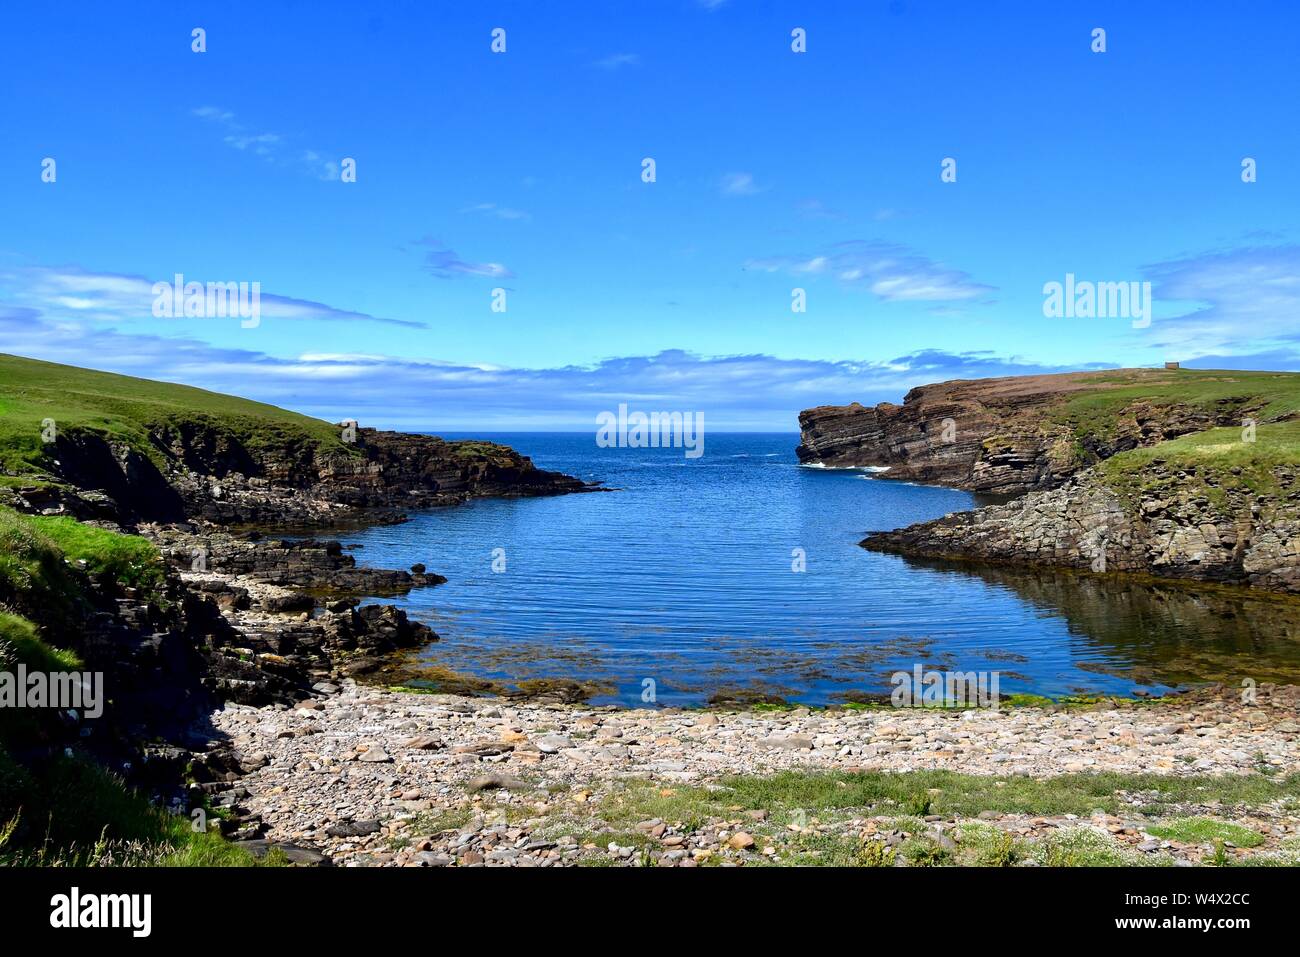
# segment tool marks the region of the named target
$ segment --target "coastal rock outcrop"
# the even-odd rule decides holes
[[[896,530],[873,533],[860,543],[867,549],[924,558],[968,560],[1000,564],[1074,568],[1086,571],[1143,573],[1172,578],[1245,585],[1272,591],[1300,593],[1300,493],[1293,468],[1280,466],[1268,472],[1277,492],[1265,496],[1231,473],[1196,465],[1174,465],[1157,461],[1129,475],[1113,476],[1101,467],[1084,471],[1057,488],[1033,492],[1007,504],[993,505]]]
[[[354,442],[328,449],[289,434],[251,446],[221,425],[188,423],[184,428],[169,424],[151,431],[147,450],[82,429],[59,434],[49,460],[55,483],[16,484],[5,491],[6,503],[19,510],[125,523],[200,520],[220,525],[315,526],[395,519],[405,510],[452,504],[479,497],[543,496],[592,490],[593,486],[561,473],[536,468],[530,459],[503,445],[476,441],[447,441],[434,436],[356,429]]]
[[[180,571],[211,572],[223,576],[237,576],[268,584],[312,589],[319,593],[330,592],[353,595],[398,595],[415,587],[442,584],[446,578],[422,569],[409,571],[358,566],[355,558],[336,540],[266,538],[255,532],[240,536],[213,529],[187,531],[174,525],[145,528],[170,565]]]
[[[1300,378],[1290,373],[1172,369],[1115,370],[944,382],[910,390],[902,404],[824,406],[801,412],[800,461],[832,467],[883,467],[883,478],[939,484],[1016,500],[868,536],[862,546],[921,559],[952,559],[1000,564],[1148,574],[1160,577],[1246,585],[1268,591],[1300,593],[1296,535],[1300,528],[1300,494],[1295,485],[1297,434],[1291,419]]]
[[[1207,404],[1174,399],[1157,401],[1134,394],[1135,390],[1167,388],[1172,372],[1134,369],[951,381],[915,388],[907,393],[902,404],[822,406],[800,412],[801,441],[796,451],[801,463],[840,467],[887,467],[886,478],[946,485],[986,494],[1016,494],[1056,486],[1080,470],[1120,452],[1221,425],[1236,425],[1264,403],[1249,391]],[[1101,428],[1083,420],[1088,410],[1069,406],[1071,399],[1114,391],[1117,406],[1106,414]]]

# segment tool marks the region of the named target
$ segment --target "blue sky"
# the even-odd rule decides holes
[[[598,412],[618,406],[704,412],[711,428],[794,429],[797,410],[814,404],[899,400],[908,387],[937,379],[1179,361],[1204,366],[1300,369],[1300,186],[1291,167],[1300,150],[1294,39],[1300,16],[1289,3],[747,2],[743,1],[268,3],[8,4],[0,40],[0,350],[204,386],[368,425],[426,429],[591,428]],[[264,318],[251,330],[232,318],[154,318],[150,286],[179,272],[188,280],[261,283]],[[1043,284],[1069,273],[1090,281],[1152,281],[1155,321],[1043,317]],[[338,180],[342,158],[356,159],[357,182]],[[807,53],[790,51],[792,28],[807,30]],[[1258,182],[1241,182],[1242,158],[1257,160]],[[943,158],[957,159],[957,182],[940,182]],[[793,287],[806,289],[807,312],[790,312]],[[192,28],[206,29],[207,53],[191,52]],[[642,158],[655,158],[657,182],[641,182]],[[490,51],[494,27],[506,29],[506,53]],[[492,289],[506,289],[507,312],[491,311]],[[1093,28],[1106,29],[1106,53],[1091,52]],[[55,183],[40,181],[45,156],[58,163]]]

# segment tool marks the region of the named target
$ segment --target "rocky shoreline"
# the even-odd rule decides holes
[[[897,810],[823,820],[769,821],[764,806],[644,813],[632,822],[590,813],[626,801],[637,787],[667,800],[680,789],[723,794],[734,775],[888,772],[903,777],[940,770],[1031,779],[1095,773],[1265,777],[1296,768],[1298,689],[1261,684],[1259,704],[1246,706],[1221,690],[1167,698],[1155,705],[1109,704],[1092,710],[1027,708],[956,713],[844,708],[705,712],[595,708],[573,703],[569,694],[493,698],[401,693],[360,684],[401,651],[436,641],[438,635],[391,604],[361,602],[443,582],[421,564],[406,570],[361,567],[339,542],[315,537],[328,527],[401,520],[406,509],[448,505],[484,496],[553,495],[596,490],[594,485],[541,469],[505,446],[359,429],[347,445],[267,425],[249,442],[237,426],[190,419],[125,443],[90,431],[61,431],[45,475],[0,486],[1,505],[146,537],[158,547],[166,568],[146,587],[70,567],[65,583],[79,593],[63,621],[33,602],[16,609],[69,641],[89,670],[104,671],[113,699],[101,720],[34,741],[22,758],[40,762],[76,744],[177,812],[214,807],[213,827],[259,854],[277,846],[294,863],[439,865],[730,864],[800,862],[807,842],[829,841],[884,860],[915,846],[917,827],[937,855],[957,848],[960,833],[989,827],[1027,839],[1081,826],[1078,812],[932,815],[922,794],[914,822],[899,826]],[[1083,522],[1069,524],[1089,477],[981,458],[948,462],[984,489],[1042,488],[1003,512],[944,519],[869,542],[873,546],[943,556],[980,521],[988,524],[986,559],[1090,557],[1080,544],[1103,528],[1107,542],[1138,550],[1157,528],[1174,563],[1214,580],[1235,581],[1254,567],[1289,569],[1264,583],[1294,590],[1297,566],[1289,544],[1295,515],[1269,510],[1272,531],[1245,544],[1232,510],[1257,505],[1237,495],[1222,520],[1200,520],[1211,500],[1164,492],[1102,500]],[[1143,822],[1104,818],[1088,824],[1125,845],[1111,849],[1183,864],[1202,859],[1204,847],[1154,839]],[[1298,834],[1294,806],[1252,806],[1263,853],[1281,853]],[[1216,805],[1188,798],[1180,807],[1189,814],[1216,814]],[[1104,552],[1121,569],[1151,554]],[[1142,518],[1123,526],[1134,500]]]
[[[287,844],[307,862],[357,866],[564,866],[577,864],[670,865],[782,863],[809,834],[902,845],[913,837],[896,820],[904,813],[830,815],[816,812],[792,828],[760,808],[745,808],[708,820],[608,820],[600,814],[639,786],[664,799],[680,789],[726,790],[730,775],[886,771],[902,776],[928,770],[1033,778],[1108,773],[1124,774],[1266,776],[1295,769],[1300,761],[1300,688],[1263,685],[1253,706],[1220,687],[1151,703],[1111,702],[1088,708],[1021,708],[959,711],[894,709],[753,712],[613,709],[566,705],[531,706],[491,699],[391,692],[346,680],[292,709],[259,709],[229,704],[213,715],[214,726],[229,739],[237,769],[221,799],[244,837]],[[1199,863],[1206,851],[1202,844],[1157,839],[1146,830],[1136,794],[1133,810],[1118,814],[921,813],[918,828],[941,847],[973,828],[995,828],[1018,840],[1053,840],[1080,828],[1112,843],[1114,853],[1170,863]],[[1244,814],[1264,836],[1252,854],[1294,847],[1300,831],[1300,812],[1284,802]],[[1232,810],[1208,799],[1178,807],[1181,813],[1221,815]]]
[[[159,804],[187,813],[228,790],[224,776],[244,770],[208,720],[214,709],[230,703],[281,709],[292,707],[346,678],[374,672],[396,652],[437,641],[437,634],[395,606],[362,599],[397,595],[446,581],[420,564],[406,570],[361,567],[337,540],[269,537],[271,528],[316,535],[323,529],[403,521],[407,510],[451,506],[476,498],[557,495],[599,490],[599,485],[534,467],[530,459],[503,445],[370,430],[281,424],[268,413],[266,421],[199,415],[125,439],[88,429],[62,428],[31,474],[0,484],[0,504],[29,515],[71,519],[109,532],[140,535],[157,546],[164,568],[142,572],[150,586],[129,585],[110,574],[88,574],[85,562],[62,573],[70,604],[57,612],[25,599],[13,609],[41,625],[55,644],[72,649],[91,671],[102,672],[111,701],[95,722],[68,722],[20,745],[19,757],[36,766],[74,746],[144,790]],[[224,818],[213,821],[227,835],[238,829]]]
[[[40,514],[59,514],[119,524],[204,522],[218,527],[315,528],[400,521],[405,511],[455,504],[475,498],[555,495],[597,490],[599,485],[535,467],[529,458],[495,442],[445,441],[439,437],[339,426],[350,438],[331,447],[314,445],[301,436],[280,436],[253,447],[214,423],[205,426],[161,427],[151,432],[145,449],[86,431],[60,432],[51,451],[51,476],[54,480],[0,488],[0,504]]]
[[[916,558],[944,559],[1024,566],[1068,568],[1097,573],[1136,573],[1168,578],[1246,586],[1259,590],[1300,595],[1300,493],[1294,469],[1283,465],[1268,475],[1278,494],[1263,496],[1244,483],[1225,481],[1211,469],[1191,465],[1176,467],[1156,462],[1138,472],[1139,481],[1125,485],[1110,482],[1096,467],[1074,477],[1058,488],[1030,493],[1009,503],[989,506],[890,531],[874,532],[860,543],[864,548]]]
[[[1108,702],[1090,709],[1027,707],[959,712],[880,708],[757,710],[625,710],[545,700],[397,692],[363,682],[397,651],[436,640],[436,635],[389,605],[358,606],[348,589],[400,591],[437,583],[420,566],[411,572],[359,568],[337,543],[167,529],[150,529],[187,588],[217,605],[229,637],[208,647],[209,686],[215,702],[204,741],[194,740],[187,756],[193,796],[220,810],[214,826],[257,853],[277,847],[292,863],[393,866],[560,866],[596,863],[669,865],[783,863],[794,852],[782,844],[805,833],[774,830],[762,819],[726,820],[695,835],[681,822],[649,822],[633,851],[625,829],[584,815],[637,782],[657,788],[717,787],[731,775],[873,771],[905,775],[926,770],[1033,777],[1119,773],[1250,775],[1300,767],[1300,688],[1263,684],[1253,707],[1223,688],[1168,697],[1153,703]],[[1047,840],[1078,826],[1104,833],[1135,854],[1199,862],[1204,848],[1159,842],[1123,821],[1084,822],[1057,814],[991,814],[926,823],[940,845],[963,826],[1001,829],[1021,840]],[[861,841],[867,833],[901,849],[912,837],[893,828],[893,813],[824,823],[837,840]],[[1271,852],[1300,831],[1300,817],[1270,811],[1266,824],[1278,833],[1258,853]],[[196,571],[187,564],[198,548],[206,549],[207,568]],[[737,829],[757,844],[732,846]]]
[[[1300,594],[1300,494],[1292,413],[1277,400],[1280,374],[1131,369],[945,382],[912,389],[901,404],[822,406],[801,412],[800,461],[830,466],[884,468],[878,478],[939,484],[994,496],[995,503],[900,529],[874,531],[860,542],[865,548],[914,558],[1140,575],[1244,586],[1287,594]]]
[[[1300,689],[1262,685],[1258,706],[1245,707],[1230,694],[1207,692],[1173,697],[1154,706],[1114,703],[1092,710],[1021,708],[999,711],[940,712],[848,708],[739,711],[624,710],[545,701],[394,692],[360,683],[399,651],[437,640],[435,633],[391,605],[358,603],[361,595],[396,594],[442,581],[419,565],[408,571],[363,568],[335,541],[268,537],[201,524],[139,527],[158,545],[183,596],[181,631],[199,660],[188,676],[200,684],[198,724],[172,730],[170,746],[149,746],[141,770],[165,798],[168,775],[185,771],[188,794],[170,800],[181,809],[207,805],[218,811],[211,825],[258,855],[272,849],[298,865],[457,866],[669,865],[806,863],[799,848],[809,841],[880,844],[887,857],[913,847],[919,837],[899,828],[893,812],[776,827],[759,808],[704,823],[649,816],[631,829],[585,813],[621,799],[627,788],[724,787],[729,775],[874,771],[902,774],[939,769],[979,775],[1047,776],[1122,773],[1249,775],[1294,769],[1300,756]],[[1048,849],[1062,835],[1104,835],[1114,853],[1192,864],[1206,856],[1202,846],[1158,840],[1127,818],[991,812],[924,821],[925,839],[942,849],[977,829]],[[1250,819],[1270,836],[1254,853],[1281,853],[1300,830],[1296,814],[1269,807]],[[1216,813],[1216,808],[1187,804],[1187,813]]]

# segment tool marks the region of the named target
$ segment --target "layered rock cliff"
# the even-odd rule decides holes
[[[885,478],[941,484],[988,494],[1017,494],[1058,485],[1076,472],[1117,453],[1220,425],[1236,425],[1268,405],[1257,383],[1220,373],[1203,392],[1188,385],[1202,382],[1202,372],[1139,369],[953,381],[914,388],[901,404],[823,406],[800,412],[801,443],[796,450],[801,462],[836,467],[886,467]]]
[[[1152,466],[1143,476],[1154,484],[1133,497],[1111,485],[1099,469],[1086,471],[1057,488],[1028,494],[1012,502],[949,515],[937,520],[868,536],[861,544],[868,549],[911,556],[1076,569],[1100,573],[1125,572],[1248,586],[1300,594],[1300,491],[1292,468],[1278,469],[1280,496],[1264,498],[1245,486],[1225,486],[1212,471]]]
[[[588,485],[567,475],[535,468],[530,459],[505,446],[482,442],[448,442],[436,437],[358,428],[354,443],[332,449],[290,438],[251,449],[216,423],[203,428],[159,428],[150,432],[148,450],[83,429],[60,433],[49,454],[48,475],[54,481],[14,485],[7,503],[21,510],[108,520],[130,525],[141,521],[170,522],[199,519],[218,524],[321,525],[382,517],[378,513],[449,504],[475,497],[555,495],[587,490]]]
[[[437,437],[336,425],[265,404],[202,390],[0,354],[0,504],[27,511],[112,521],[123,525],[200,519],[219,524],[316,525],[381,518],[408,509],[440,505],[482,496],[563,494],[589,487],[572,477],[535,468],[531,461],[508,447],[481,441],[446,441]]]
[[[317,527],[399,519],[406,510],[453,503],[476,497],[554,495],[592,488],[567,475],[537,469],[528,458],[505,446],[337,426],[266,405],[185,387],[0,355],[0,671],[26,655],[46,668],[57,655],[73,655],[110,690],[102,715],[90,722],[73,710],[53,711],[25,724],[0,725],[0,822],[16,821],[19,808],[31,808],[52,763],[73,752],[111,768],[186,814],[209,799],[225,809],[216,827],[241,839],[260,836],[262,823],[239,804],[238,775],[259,766],[259,755],[240,754],[212,732],[205,719],[221,702],[312,708],[344,678],[374,672],[391,653],[436,641],[438,636],[391,604],[361,604],[367,596],[394,595],[446,581],[418,564],[407,570],[359,567],[338,541],[270,538],[237,525]],[[14,839],[39,843],[45,822],[24,819]],[[18,766],[28,786],[15,792],[9,770]]]
[[[978,492],[1020,495],[1018,499],[895,530],[876,531],[860,543],[866,548],[920,558],[1128,573],[1242,585],[1275,592],[1300,593],[1300,487],[1300,424],[1292,421],[1300,404],[1300,378],[1297,374],[1195,370],[1120,370],[1111,372],[947,382],[910,391],[901,405],[822,407],[801,413],[800,459],[832,466],[886,466],[886,477],[938,483]]]

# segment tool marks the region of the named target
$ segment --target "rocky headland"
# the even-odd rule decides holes
[[[886,468],[883,478],[937,483],[981,493],[1020,496],[1016,499],[900,529],[875,531],[861,542],[866,548],[914,557],[1137,574],[1239,585],[1285,593],[1300,591],[1300,556],[1295,536],[1300,527],[1300,452],[1293,400],[1300,391],[1300,377],[1293,374],[1215,372],[1200,370],[1118,370],[950,382],[911,390],[901,405],[823,407],[802,412],[800,460],[838,467],[873,466]]]
[[[1128,475],[1106,467],[1083,471],[1056,488],[1033,492],[1011,502],[959,513],[901,529],[874,533],[860,543],[868,549],[916,557],[1065,568],[1097,573],[1120,572],[1237,585],[1293,594],[1300,593],[1300,494],[1292,466],[1267,470],[1274,490],[1265,494],[1242,479],[1243,471],[1219,470],[1211,463],[1152,461]]]
[[[296,436],[253,445],[215,422],[185,427],[162,425],[148,430],[146,448],[85,430],[60,431],[48,450],[48,471],[30,484],[15,483],[8,492],[9,504],[18,509],[120,523],[202,521],[222,526],[299,527],[315,528],[399,520],[405,510],[442,506],[480,497],[555,495],[589,490],[589,485],[569,476],[536,468],[528,458],[496,443],[444,440],[438,437],[335,426],[340,441],[314,444]]]

